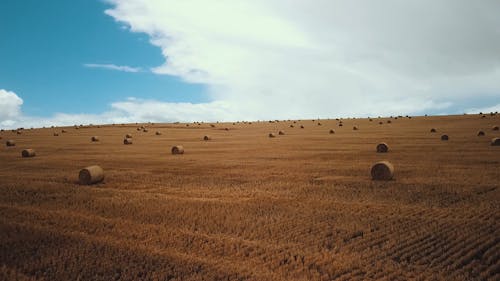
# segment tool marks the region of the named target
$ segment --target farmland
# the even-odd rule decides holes
[[[500,146],[490,146],[491,138],[500,136],[492,127],[500,125],[500,115],[473,115],[456,116],[343,119],[341,128],[336,119],[223,123],[133,124],[25,129],[19,134],[12,130],[1,131],[0,172],[0,280],[500,280]],[[78,183],[78,170],[91,165],[100,165],[105,171],[104,182],[84,187]],[[394,166],[394,178],[389,181],[372,181],[370,174],[371,164],[381,160],[390,161]],[[36,157],[21,158],[21,149],[34,148]],[[386,142],[389,148],[388,153],[376,153],[376,145]],[[183,145],[184,154],[172,155],[170,149],[175,145]],[[127,133],[132,135],[133,143],[125,146],[122,141]],[[16,145],[7,147],[4,142],[15,139]],[[449,135],[449,140],[441,141],[442,134]],[[91,136],[98,136],[100,141],[92,142]],[[481,129],[486,136],[476,136]],[[145,126],[148,132],[136,129]]]

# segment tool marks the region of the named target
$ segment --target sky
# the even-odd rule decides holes
[[[313,0],[76,0],[1,0],[0,5],[0,128],[60,125],[141,122],[174,122],[325,118],[401,115],[447,114],[500,111],[500,1],[432,0]]]

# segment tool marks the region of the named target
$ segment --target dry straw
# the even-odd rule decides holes
[[[178,145],[171,147],[171,153],[175,155],[176,154],[184,154],[184,150],[183,146],[179,145]]]
[[[372,166],[371,171],[371,175],[373,180],[383,180],[387,181],[392,179],[394,174],[394,167],[390,162],[386,161],[379,161],[381,162],[377,162],[373,165]]]
[[[79,180],[80,184],[85,185],[89,185],[94,184],[100,182],[104,180],[104,172],[102,168],[100,166],[94,165],[95,166],[90,166],[80,170],[79,175]]]
[[[379,153],[384,153],[388,152],[388,145],[384,142],[380,143],[376,146],[376,151]]]
[[[36,153],[34,149],[26,149],[22,150],[21,154],[23,158],[34,157],[35,157]]]

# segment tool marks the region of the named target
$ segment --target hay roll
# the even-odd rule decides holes
[[[171,153],[175,155],[176,154],[184,154],[184,150],[183,146],[179,145],[178,145],[171,147]]]
[[[304,129],[304,126],[302,125],[299,127],[302,129]]]
[[[126,134],[125,138],[127,138],[131,139],[132,138],[132,134]]]
[[[100,166],[94,165],[95,166],[90,166],[80,170],[79,175],[79,180],[80,184],[85,185],[89,185],[97,183],[103,181],[104,177],[104,172],[102,168]]]
[[[433,133],[437,132],[438,131],[434,128],[431,128],[430,132]]]
[[[387,120],[387,123],[390,124],[393,122],[391,120]]]
[[[442,141],[448,141],[449,139],[448,135],[444,134],[446,135],[442,135],[441,138]]]
[[[371,175],[373,180],[391,180],[393,177],[394,171],[394,167],[390,162],[386,161],[381,161],[374,164],[371,169]]]
[[[159,131],[157,131],[156,130],[155,135],[161,135],[163,134]]]
[[[344,125],[341,123],[339,123],[338,126],[341,127]]]
[[[291,123],[290,128],[294,128],[294,125],[292,124]]]
[[[384,142],[380,143],[376,146],[376,149],[377,153],[387,153],[388,151],[388,145]]]
[[[6,142],[6,146],[15,146],[16,144],[14,140],[7,140]]]
[[[477,136],[485,136],[485,132],[483,131],[479,131],[477,134]]]
[[[280,135],[285,135],[285,132],[281,130],[277,133]]]
[[[144,128],[143,131],[145,133],[149,132],[148,131],[148,129]]]
[[[130,138],[125,138],[123,141],[124,145],[129,145],[133,143],[133,140]]]
[[[203,138],[204,141],[208,141],[212,139],[211,138],[209,135],[205,135]]]
[[[379,125],[382,125],[384,123],[381,121],[379,121]]]
[[[56,131],[55,133],[54,131],[53,136],[59,136],[59,135]]]
[[[358,130],[358,127],[357,126],[353,126],[353,130]]]
[[[329,130],[329,134],[335,134],[335,130],[331,129]]]
[[[23,158],[34,157],[36,154],[35,150],[33,149],[24,149],[21,154]]]
[[[499,129],[499,126],[495,126],[491,129],[494,131],[499,131],[500,127]]]
[[[18,135],[22,134],[22,131],[18,131],[16,132]]]
[[[274,138],[276,135],[273,133],[269,133],[268,136],[270,138]]]
[[[67,133],[67,131],[63,129],[62,131],[61,129],[61,133]]]
[[[92,142],[98,142],[99,141],[99,137],[97,136],[92,136],[91,139]]]
[[[493,138],[491,141],[491,146],[500,146],[500,138]]]

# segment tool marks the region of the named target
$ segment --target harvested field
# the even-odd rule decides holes
[[[67,132],[54,139],[54,128],[26,130],[21,134],[7,130],[0,133],[2,139],[13,139],[18,146],[1,146],[0,158],[0,280],[19,280],[500,280],[500,146],[491,146],[491,138],[500,137],[500,132],[491,130],[500,120],[500,116],[463,115],[455,116],[399,118],[380,126],[388,118],[359,119],[343,119],[343,127],[335,120],[320,120],[323,126],[290,127],[291,122],[248,122],[211,124],[140,124],[154,131],[162,131],[161,135],[136,133],[132,146],[123,146],[123,136],[137,128],[138,124],[94,127],[63,127]],[[370,165],[383,159],[394,164],[394,178],[389,181],[371,181]],[[88,186],[79,184],[79,169],[98,164],[106,173],[104,181]],[[379,142],[390,143],[390,153],[376,154],[374,149]],[[36,158],[21,158],[21,150],[27,146],[36,150]],[[447,142],[440,141],[439,135],[429,133],[429,128],[437,128],[451,137]],[[171,147],[182,144],[187,154],[172,155]],[[286,129],[286,136],[269,139],[268,133]],[[324,126],[337,128],[334,135],[325,134]],[[488,131],[488,138],[477,138],[478,130]],[[98,145],[88,141],[93,136],[101,136]],[[211,142],[199,141],[205,135],[213,137]],[[219,129],[231,126],[230,132]]]

